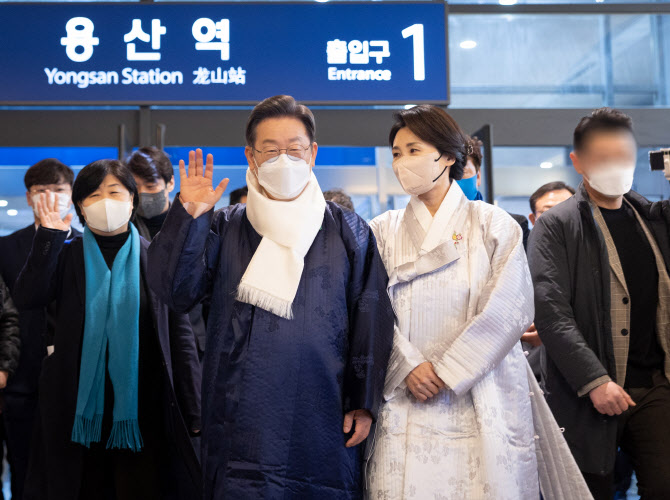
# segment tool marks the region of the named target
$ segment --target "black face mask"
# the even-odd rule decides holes
[[[156,193],[139,193],[139,204],[136,212],[143,218],[150,219],[159,215],[165,211],[167,193],[165,189]]]

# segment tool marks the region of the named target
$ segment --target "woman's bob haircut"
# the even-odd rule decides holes
[[[394,115],[395,120],[389,135],[389,141],[391,148],[399,130],[406,127],[420,139],[424,142],[433,146],[445,157],[454,159],[455,163],[450,167],[449,177],[459,181],[463,175],[464,168],[467,162],[467,137],[453,118],[441,108],[431,105],[419,105],[409,109],[403,110]]]

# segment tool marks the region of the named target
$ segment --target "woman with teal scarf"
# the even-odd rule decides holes
[[[54,352],[45,359],[40,384],[38,425],[26,485],[25,498],[88,500],[99,499],[129,500],[133,499],[198,498],[201,476],[191,439],[200,431],[200,371],[195,342],[187,317],[172,313],[154,297],[144,280],[147,244],[130,221],[139,200],[133,176],[123,164],[114,160],[100,160],[85,167],[76,178],[72,197],[76,212],[85,227],[83,236],[65,244],[72,214],[61,220],[57,208],[46,194],[37,204],[42,224],[36,233],[31,254],[15,286],[18,302],[32,305],[53,304],[55,315]]]

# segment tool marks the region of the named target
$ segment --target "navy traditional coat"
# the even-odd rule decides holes
[[[211,302],[203,372],[203,430],[201,462],[203,466],[205,499],[346,499],[362,497],[363,446],[345,448],[347,437],[343,432],[343,415],[350,410],[367,409],[377,418],[392,341],[393,311],[386,290],[387,276],[371,230],[360,217],[329,202],[325,210],[324,222],[305,258],[305,266],[293,305],[293,320],[287,320],[259,308],[236,300],[236,289],[261,239],[247,218],[245,205],[236,205],[192,219],[177,198],[161,230],[150,246],[148,279],[156,294],[177,310],[185,311],[206,298]]]

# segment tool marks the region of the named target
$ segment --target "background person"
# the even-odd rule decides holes
[[[610,500],[614,496],[613,472],[618,444],[629,455],[637,475],[639,495],[644,499],[670,499],[670,397],[670,301],[670,279],[667,274],[670,261],[670,222],[667,217],[668,201],[653,203],[631,190],[637,157],[637,148],[630,117],[617,110],[601,108],[582,118],[574,131],[572,161],[575,169],[583,178],[576,194],[537,219],[530,241],[529,262],[535,287],[536,325],[547,354],[546,392],[548,401],[595,498]]]
[[[48,346],[54,344],[46,305],[34,308],[18,307],[21,344],[19,362],[2,395],[3,405],[0,434],[4,439],[11,476],[12,499],[19,500],[23,499],[23,489],[31,448],[31,441],[38,398],[38,385],[43,359],[47,353]],[[34,223],[9,235],[0,238],[0,275],[13,295],[16,280],[28,257],[36,231],[42,223],[35,204],[48,190],[63,218],[71,211],[71,197],[74,172],[56,158],[46,158],[31,166],[25,173],[26,201],[33,210]],[[82,234],[74,228],[70,227],[65,237],[70,240]]]

